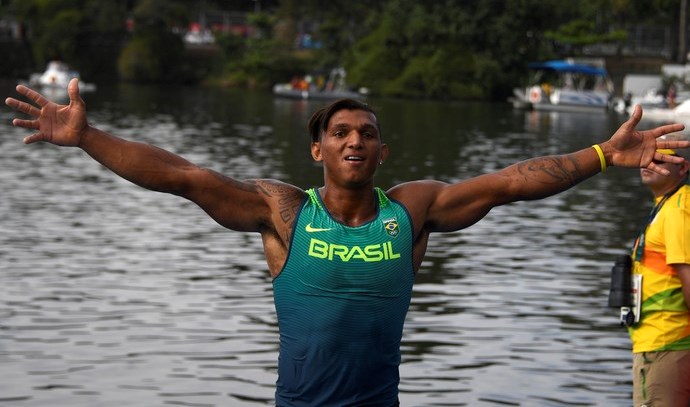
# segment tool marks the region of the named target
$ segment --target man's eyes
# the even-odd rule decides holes
[[[372,139],[377,137],[375,132],[369,130],[365,130],[360,132],[361,136],[368,139]],[[336,130],[331,133],[334,137],[342,138],[347,136],[349,132],[345,130]]]

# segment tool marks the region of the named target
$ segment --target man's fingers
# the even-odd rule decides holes
[[[5,101],[5,104],[10,107],[17,110],[20,110],[20,104],[23,103],[18,100],[11,97],[7,97]]]
[[[670,171],[662,167],[658,166],[654,166],[654,168],[648,168],[655,172],[663,176],[668,176],[670,173]]]
[[[12,124],[17,127],[22,127],[24,128],[37,130],[40,128],[39,121],[35,120],[15,119],[17,118],[13,119]]]
[[[681,140],[665,139],[661,139],[657,138],[656,143],[657,148],[661,149],[665,149],[686,148],[690,147],[690,140]],[[659,129],[665,130],[669,127],[669,131],[663,131],[662,135],[675,132],[682,131],[684,127],[682,124],[674,124],[670,125],[663,126]],[[681,126],[680,130],[673,130]]]
[[[654,155],[654,159],[659,161],[672,163],[679,164],[684,162],[686,160],[682,157],[673,155],[663,154],[657,151],[656,151]]]
[[[666,176],[670,174],[670,171],[660,165],[658,165],[653,162],[651,162],[646,168],[661,175]]]
[[[627,125],[633,127],[631,128],[635,128],[640,121],[642,117],[642,109],[640,105],[636,104],[633,109],[632,113],[626,123]]]
[[[40,109],[36,108],[36,107],[24,102],[18,100],[13,98],[7,98],[5,102],[7,106],[12,108],[23,113],[36,117],[40,116]]]
[[[69,83],[68,86],[68,94],[71,102],[75,102],[75,101],[79,100],[79,80],[76,78],[72,78]]]
[[[45,138],[43,134],[39,133],[36,133],[26,137],[22,141],[26,144],[31,144],[37,142],[44,141]]]
[[[677,123],[665,125],[658,127],[653,130],[657,133],[656,138],[671,133],[683,131],[685,127],[683,124]],[[657,146],[660,142],[665,143],[675,143],[675,141],[657,140]],[[671,147],[658,147],[661,148],[673,148]]]
[[[16,89],[18,93],[23,95],[34,102],[39,106],[42,107],[49,103],[48,99],[47,99],[37,92],[23,85],[17,85]]]

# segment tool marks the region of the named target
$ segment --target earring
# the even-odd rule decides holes
[[[379,165],[382,165],[383,163],[382,159],[381,161],[380,159]]]

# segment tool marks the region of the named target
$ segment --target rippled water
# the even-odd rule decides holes
[[[0,111],[0,379],[0,405],[33,406],[255,406],[272,404],[276,371],[278,337],[270,281],[258,236],[228,231],[212,222],[199,208],[179,198],[146,191],[113,176],[78,150],[44,145],[23,146],[20,139],[27,134],[8,125],[13,114],[6,108]],[[617,324],[617,311],[606,307],[610,267],[615,256],[627,249],[650,200],[638,184],[636,171],[613,169],[559,195],[540,201],[518,203],[495,209],[483,220],[463,232],[432,236],[427,257],[418,275],[404,333],[400,399],[403,406],[495,405],[550,406],[625,406],[630,404],[630,345],[626,334]],[[274,99],[267,94],[185,88],[141,88],[122,86],[101,89],[87,98],[92,123],[122,136],[151,142],[236,178],[274,177],[305,187],[320,184],[320,169],[309,160],[305,121],[318,104]],[[615,116],[517,112],[504,105],[372,100],[379,109],[384,137],[391,146],[391,156],[377,177],[383,188],[402,181],[424,177],[455,181],[537,155],[570,151],[607,138],[623,119]]]

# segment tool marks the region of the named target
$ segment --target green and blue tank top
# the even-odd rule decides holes
[[[413,231],[410,216],[401,204],[389,198],[377,187],[378,216],[368,223],[355,227],[346,226],[335,220],[329,213],[316,190],[310,189],[296,219],[286,264],[273,282],[274,297],[280,333],[280,348],[276,397],[276,406],[393,406],[398,400],[400,345],[404,321],[409,307],[414,277],[412,250],[413,246]]]

